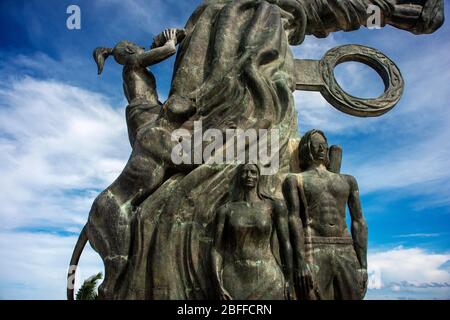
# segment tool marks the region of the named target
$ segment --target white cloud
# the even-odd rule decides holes
[[[437,237],[441,235],[442,234],[436,233],[416,233],[412,234],[407,234],[397,235],[393,237],[401,238],[405,238],[426,237],[424,238],[433,237]]]
[[[94,3],[97,11],[108,10],[108,12],[115,12],[109,17],[117,22],[108,26],[115,28],[115,29],[104,30],[111,34],[119,34],[123,32],[123,25],[132,22],[134,29],[138,29],[142,31],[153,33],[155,35],[161,32],[164,28],[175,27],[184,27],[185,24],[190,14],[195,8],[191,3],[184,1],[172,1],[154,0],[150,1],[142,0],[130,0],[126,1],[116,0],[99,0]],[[177,14],[172,13],[177,12]]]
[[[389,250],[374,252],[369,252],[368,259],[369,275],[370,273],[368,298],[390,298],[388,299],[409,298],[450,299],[450,273],[443,267],[450,258],[450,253],[437,253],[429,252],[421,248],[411,248],[397,247]]]
[[[304,42],[299,46],[291,46],[295,59],[313,59],[320,60],[327,51],[339,45],[332,33],[331,35],[324,39],[318,39],[313,36],[306,36]]]
[[[118,110],[109,105],[104,96],[86,90],[56,82],[24,78],[1,88],[0,93],[0,183],[2,208],[0,212],[1,227],[0,236],[0,250],[2,257],[0,264],[0,298],[15,299],[65,299],[66,274],[71,254],[77,238],[68,234],[77,234],[86,220],[91,203],[98,192],[112,182],[123,168],[130,151],[127,135],[123,109]],[[82,256],[77,284],[93,274],[104,270],[100,257],[88,246]]]
[[[2,178],[0,182],[2,208],[0,212],[2,227],[7,229],[32,225],[60,226],[81,225],[87,216],[90,203],[95,195],[95,190],[104,188],[113,181],[123,168],[130,151],[128,144],[123,109],[117,110],[111,107],[103,96],[89,91],[55,82],[25,78],[0,89],[0,174]]]
[[[405,80],[405,92],[403,98],[394,110],[379,118],[358,118],[345,115],[331,107],[318,92],[295,92],[296,106],[299,113],[299,131],[304,132],[311,128],[317,128],[344,138],[340,143],[346,151],[346,139],[365,139],[367,143],[347,154],[343,164],[346,170],[358,178],[361,190],[365,193],[382,190],[396,190],[407,189],[410,194],[420,192],[429,196],[429,200],[423,205],[447,205],[450,200],[450,189],[447,185],[450,178],[450,169],[447,162],[450,157],[450,130],[449,126],[450,120],[447,105],[450,100],[450,92],[447,87],[450,82],[450,57],[447,53],[450,49],[448,42],[435,42],[432,50],[426,47],[420,47],[412,51],[408,49],[417,45],[422,39],[414,36],[405,41],[399,41],[403,34],[399,32],[391,35],[390,41],[396,43],[398,37],[398,45],[405,47],[398,61]],[[306,57],[319,59],[328,48],[337,44],[331,37],[330,44],[317,39],[308,38],[305,48],[313,53],[306,52]],[[370,86],[373,81],[367,81],[367,76],[352,71],[353,66],[349,66],[347,72],[350,77],[342,81],[360,92],[364,92],[364,86]],[[395,52],[402,51],[402,48],[391,49]],[[311,46],[308,41],[318,43]]]
[[[66,295],[67,272],[70,260],[71,253],[77,239],[76,237],[63,237],[42,233],[32,233],[0,232],[0,250],[2,258],[0,262],[0,299],[65,299]],[[79,288],[82,281],[99,272],[103,272],[103,265],[99,256],[88,245],[81,257],[75,283],[75,291]]]

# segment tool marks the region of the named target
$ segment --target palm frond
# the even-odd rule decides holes
[[[90,277],[84,281],[84,282],[76,294],[76,300],[95,300],[97,297],[97,283],[101,278],[102,280],[102,274],[101,272],[97,274]]]

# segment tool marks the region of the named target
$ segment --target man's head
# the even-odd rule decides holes
[[[328,145],[326,137],[324,133],[319,130],[314,129],[307,132],[302,136],[299,147],[300,166],[302,170],[306,170],[308,167],[314,163],[321,163],[326,166],[328,163]]]

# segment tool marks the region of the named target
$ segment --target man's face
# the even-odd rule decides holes
[[[257,168],[255,165],[251,164],[246,164],[248,165],[245,165],[241,172],[241,176],[240,177],[242,185],[247,188],[254,188],[256,185],[259,177],[259,173]]]
[[[316,161],[320,161],[325,162],[327,158],[328,152],[328,145],[326,141],[322,135],[318,133],[316,133],[312,135],[311,140],[311,152],[314,160]]]

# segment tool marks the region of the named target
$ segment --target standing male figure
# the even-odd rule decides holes
[[[328,147],[327,140],[323,132],[318,130],[310,130],[302,137],[299,148],[301,173],[289,175],[283,183],[283,193],[286,200],[289,212],[289,222],[290,238],[293,248],[295,271],[294,280],[298,299],[363,299],[367,288],[367,244],[368,232],[361,208],[357,183],[353,176],[330,172],[327,168],[328,158]],[[346,208],[347,204],[351,218],[351,237],[346,222]]]

